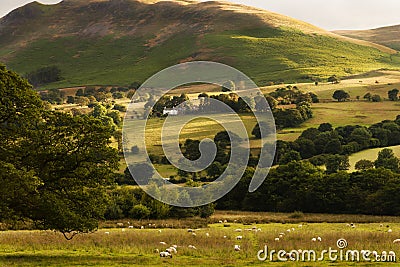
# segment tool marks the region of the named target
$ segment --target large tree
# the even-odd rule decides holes
[[[110,140],[113,130],[110,125],[90,116],[74,116],[64,113],[54,112],[45,110],[38,95],[26,81],[4,67],[0,66],[0,171],[1,190],[0,219],[4,220],[30,219],[41,229],[50,229],[62,232],[67,239],[78,233],[90,232],[97,228],[99,219],[103,217],[105,211],[107,198],[104,187],[110,183],[113,172],[118,166],[118,158],[117,151],[110,147]]]
[[[333,95],[333,98],[339,101],[339,102],[343,102],[350,98],[350,95],[346,92],[343,90],[336,90]]]

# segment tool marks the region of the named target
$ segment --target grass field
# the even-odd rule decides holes
[[[341,218],[339,222],[329,223],[325,222],[309,223],[307,219],[318,216],[304,214],[303,218],[291,219],[292,214],[280,214],[219,212],[211,218],[212,222],[219,219],[228,221],[224,223],[215,223],[195,230],[196,236],[188,232],[185,226],[185,220],[151,221],[133,222],[135,229],[121,228],[104,228],[92,234],[78,235],[71,241],[66,241],[61,234],[49,231],[42,232],[36,231],[14,231],[0,232],[0,266],[255,266],[264,266],[268,264],[275,266],[287,266],[289,263],[275,262],[259,262],[256,253],[267,245],[271,249],[279,250],[283,248],[287,251],[312,249],[319,253],[324,249],[337,248],[336,243],[338,239],[346,239],[348,243],[348,249],[368,250],[380,252],[393,251],[400,255],[400,245],[392,242],[400,236],[400,222],[398,218],[390,217],[355,216],[345,215],[318,215],[320,220],[333,221],[337,218]],[[243,218],[254,219],[258,217],[269,219],[277,218],[294,221],[282,223],[277,222],[257,224],[255,220],[245,225],[234,221]],[[173,245],[178,245],[177,252],[172,259],[159,258],[156,248],[161,251]],[[354,266],[354,263],[342,262],[331,262],[326,258],[323,262],[319,262],[317,266]],[[369,263],[361,262],[356,266],[395,266],[395,263]],[[289,266],[316,266],[316,263],[297,262]],[[174,229],[168,228],[178,223],[185,229]],[[274,241],[281,232],[285,234],[279,241]],[[312,238],[321,237],[322,241],[313,242]],[[240,251],[234,251],[234,245],[240,245]],[[146,229],[136,229],[140,224],[144,225]],[[147,226],[156,222],[156,228]],[[347,225],[351,223],[356,223],[354,228]],[[358,222],[362,217],[366,223]],[[241,240],[236,239],[238,235],[242,236]],[[188,248],[195,245],[196,249]],[[236,229],[243,229],[237,233]],[[166,245],[159,244],[164,241]],[[392,233],[387,232],[391,229]]]

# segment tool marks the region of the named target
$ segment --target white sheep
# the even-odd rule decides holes
[[[400,243],[400,239],[397,239],[392,242],[395,244]]]
[[[197,234],[193,232],[192,235],[192,236],[196,237],[194,236],[197,236]]]
[[[242,240],[244,238],[241,236],[236,236],[236,240]]]
[[[160,257],[167,257],[172,258],[172,254],[167,251],[162,251],[164,252],[160,252]]]
[[[172,253],[176,254],[177,252],[176,248],[172,247],[170,247],[165,250],[171,254],[174,254]]]
[[[109,235],[111,233],[109,232],[105,232],[106,235]]]
[[[206,237],[209,237],[210,236],[209,233],[206,233]]]
[[[219,223],[222,224],[224,222],[221,220],[219,220]]]
[[[194,246],[192,245],[189,245],[188,248],[192,249],[196,249],[194,250],[198,249]]]
[[[135,226],[130,226],[132,225],[128,226],[128,229],[133,229],[134,227]]]
[[[322,238],[318,236],[317,239],[320,243],[322,240]]]
[[[275,238],[275,241],[278,242],[280,241],[280,238]]]
[[[166,242],[160,241],[162,242],[158,242],[162,245],[166,245]]]
[[[228,236],[223,236],[224,239],[228,238],[226,237]]]
[[[242,229],[236,229],[235,232],[242,232]]]
[[[117,223],[118,228],[119,227],[123,227],[125,225],[122,223]]]
[[[227,223],[227,220],[224,220],[224,223]]]
[[[391,228],[390,230],[389,228],[388,233],[392,233],[393,232]]]
[[[240,251],[240,245],[235,245],[234,248],[235,251]]]
[[[312,238],[311,240],[312,242],[316,242],[318,240],[316,238]]]

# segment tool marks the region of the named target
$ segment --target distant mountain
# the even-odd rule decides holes
[[[342,76],[382,68],[400,68],[400,58],[392,55],[395,51],[383,46],[339,36],[301,21],[267,11],[226,2],[198,2],[189,0],[171,1],[101,0],[65,0],[57,5],[45,5],[34,2],[13,11],[0,20],[0,60],[16,71],[24,74],[46,66],[56,66],[60,69],[63,80],[49,85],[47,87],[60,87],[82,85],[124,85],[136,81],[141,82],[159,70],[177,63],[196,60],[210,60],[229,64],[243,71],[261,85],[271,82],[298,81],[308,80],[314,77],[325,78],[333,74]]]
[[[372,42],[386,46],[396,50],[400,51],[400,25],[394,25],[396,26],[391,26],[374,29],[368,30],[350,30],[334,31],[336,34],[353,38],[367,41]]]

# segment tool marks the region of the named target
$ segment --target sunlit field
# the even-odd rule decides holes
[[[312,215],[297,213],[289,214],[219,212],[209,220],[215,223],[195,228],[192,220],[138,221],[122,221],[117,228],[117,222],[102,223],[103,228],[92,234],[77,235],[72,241],[66,241],[61,234],[49,231],[9,231],[0,233],[0,266],[254,266],[263,266],[269,264],[273,266],[287,266],[285,262],[278,262],[276,256],[274,262],[260,262],[257,258],[257,252],[267,245],[270,250],[314,250],[319,253],[330,248],[337,249],[337,239],[347,239],[349,250],[374,250],[379,253],[392,251],[400,254],[400,245],[392,242],[400,236],[400,219],[392,217],[381,217],[338,215]],[[331,262],[326,258],[323,262],[318,262],[318,266],[354,266],[354,263],[340,262]],[[159,252],[175,245],[177,252],[170,258],[160,258]],[[316,266],[316,263],[296,262],[290,266]],[[377,266],[372,263],[361,262],[356,266]],[[379,263],[379,266],[395,266],[395,263]],[[240,250],[235,251],[235,245],[240,246]],[[328,223],[322,221],[333,221]],[[182,229],[172,229],[177,227]]]

